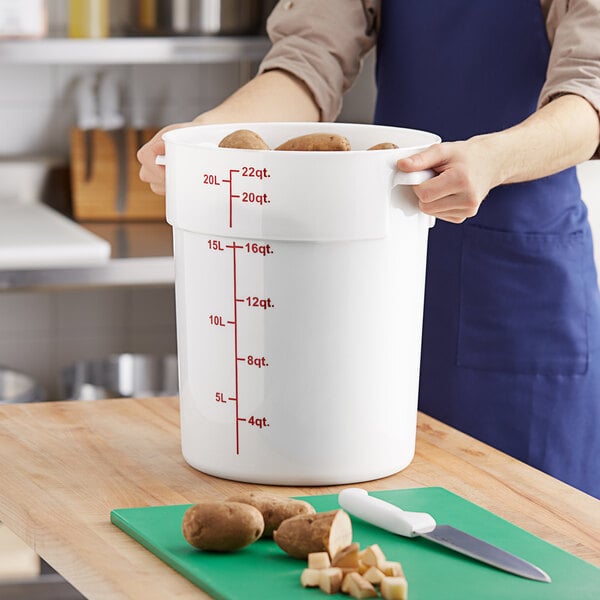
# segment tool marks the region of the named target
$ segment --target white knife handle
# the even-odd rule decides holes
[[[101,76],[98,93],[99,97],[99,109],[102,130],[112,130],[124,128],[125,120],[120,108],[120,92],[118,79],[113,73],[107,72]]]
[[[436,526],[436,522],[430,514],[426,513],[402,511],[399,507],[369,495],[366,490],[359,488],[348,488],[341,491],[338,496],[339,505],[349,513],[363,520],[393,533],[407,537],[414,537],[432,531]]]
[[[77,126],[83,130],[89,130],[97,128],[99,123],[95,91],[96,82],[94,75],[87,75],[80,78],[77,83],[75,91],[77,108]]]

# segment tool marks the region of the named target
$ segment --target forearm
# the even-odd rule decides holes
[[[435,145],[410,157],[399,160],[397,164],[400,170],[411,172],[432,168],[438,175],[413,188],[419,201],[419,206],[423,212],[453,223],[461,223],[467,218],[474,216],[491,189],[499,185],[536,179],[552,174],[589,159],[598,147],[600,135],[599,113],[584,99],[575,95],[565,95],[554,100],[521,123],[501,132],[476,136],[465,141],[448,142]]]
[[[518,125],[501,132],[479,136],[483,150],[496,165],[496,185],[520,182],[547,176],[587,160],[592,157],[598,146],[600,139],[600,119],[597,111],[582,97],[574,95],[565,95],[554,100],[542,108]]]
[[[320,117],[319,110],[310,91],[300,80],[284,71],[274,70],[259,75],[239,89],[219,105],[195,118],[194,122],[201,123],[251,122],[274,121],[319,121]]]

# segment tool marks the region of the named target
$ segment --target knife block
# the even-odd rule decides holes
[[[126,129],[126,144],[127,184],[125,210],[119,213],[117,206],[119,168],[118,151],[115,141],[110,132],[99,130],[91,130],[90,148],[87,147],[86,134],[83,130],[73,128],[70,135],[72,204],[74,218],[79,221],[165,221],[165,198],[154,194],[147,183],[142,182],[139,178],[139,164],[136,157],[138,142],[135,130]],[[141,142],[146,143],[157,133],[158,129],[143,129]],[[91,149],[92,156],[90,177],[86,180],[86,170],[87,152]]]

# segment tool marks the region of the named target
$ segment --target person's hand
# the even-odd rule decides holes
[[[454,223],[461,223],[478,212],[479,207],[491,189],[501,182],[489,141],[489,136],[477,136],[466,141],[442,143],[432,146],[426,150],[398,161],[397,166],[399,170],[407,172],[433,169],[438,175],[423,183],[412,187],[419,201],[419,208],[425,213],[440,219]]]
[[[185,127],[196,126],[198,122],[188,122],[170,125],[162,129],[148,142],[137,151],[137,158],[141,165],[139,173],[140,180],[148,183],[154,193],[161,195],[165,195],[165,166],[155,164],[156,156],[165,154],[165,144],[162,139],[162,135],[171,130]]]

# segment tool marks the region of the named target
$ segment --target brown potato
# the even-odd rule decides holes
[[[276,150],[287,151],[347,151],[351,150],[351,145],[347,138],[336,134],[326,133],[314,133],[300,136],[288,140],[276,148]]]
[[[383,150],[392,149],[396,149],[399,147],[395,144],[390,142],[384,142],[375,145],[367,149],[370,150]]]
[[[243,129],[234,131],[221,140],[219,144],[220,149],[221,148],[252,149],[261,150],[269,150],[269,146],[264,141],[258,134],[250,130]]]
[[[346,512],[340,509],[309,515],[300,515],[284,520],[273,535],[274,540],[279,547],[294,558],[307,558],[309,553],[325,551],[332,557],[336,555],[339,550],[350,545],[352,541],[352,526],[350,518]]]
[[[248,504],[222,501],[206,501],[195,505],[188,509],[184,515],[182,525],[182,531],[185,538],[191,545],[198,549],[207,551],[226,552],[238,550],[256,541],[262,534],[264,527],[264,521],[261,513],[254,507]]]
[[[253,506],[261,512],[265,523],[264,531],[262,537],[272,537],[273,531],[277,529],[282,521],[291,517],[302,514],[313,514],[316,512],[313,506],[307,502],[263,492],[251,491],[237,494],[228,498],[227,501],[242,502]]]

